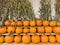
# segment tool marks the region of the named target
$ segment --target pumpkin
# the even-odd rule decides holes
[[[12,23],[8,20],[7,19],[4,23],[5,26],[10,26],[11,24]]]
[[[4,27],[0,27],[0,34],[3,34],[7,32],[6,28]]]
[[[21,36],[15,36],[14,39],[15,44],[16,43],[20,43],[21,41]]]
[[[14,26],[16,25],[16,22],[11,22],[11,25]]]
[[[42,24],[42,20],[36,20],[36,22],[37,26],[41,26]]]
[[[55,43],[56,41],[56,37],[51,35],[50,37],[49,35],[49,42],[51,43]]]
[[[26,26],[23,30],[23,33],[29,33],[29,30]]]
[[[15,27],[14,26],[10,26],[7,28],[7,32],[10,33],[14,33],[15,31]]]
[[[18,26],[22,26],[22,21],[18,21],[16,25]]]
[[[48,26],[49,25],[49,21],[45,20],[43,22],[43,26]]]
[[[54,33],[60,33],[60,27],[54,27],[53,30]]]
[[[30,33],[35,33],[36,31],[36,27],[30,27]]]
[[[40,42],[40,36],[38,35],[32,35],[32,42],[36,44]]]
[[[57,43],[60,43],[60,35],[58,33],[56,36]]]
[[[42,35],[41,38],[41,42],[43,43],[47,43],[48,41],[48,36],[44,35]]]
[[[45,31],[44,27],[40,26],[42,27],[37,27],[38,34],[39,33],[44,33],[44,29]]]
[[[14,36],[10,35],[6,35],[8,36],[5,36],[5,42],[8,43],[12,43],[14,40]]]
[[[48,33],[52,33],[52,27],[47,26],[46,28],[45,26],[45,32]]]
[[[36,24],[34,20],[31,20],[30,22],[30,26],[35,26]]]
[[[29,26],[29,21],[25,20],[23,22],[24,27],[25,26]]]
[[[56,26],[57,25],[56,21],[50,21],[50,26]]]
[[[60,26],[60,22],[57,22],[57,26]]]
[[[4,36],[0,36],[0,43],[3,43],[4,41]]]
[[[17,27],[16,30],[16,34],[21,34],[23,29],[21,27]]]
[[[22,38],[22,42],[25,44],[27,44],[31,42],[31,37],[28,35],[23,35]]]

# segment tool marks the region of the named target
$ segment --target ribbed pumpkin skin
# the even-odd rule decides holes
[[[49,42],[51,43],[55,43],[56,41],[56,37],[54,36],[49,36]]]
[[[37,27],[38,34],[39,33],[44,33],[45,31],[44,27],[42,25],[41,27]]]
[[[52,27],[47,26],[46,28],[45,26],[45,32],[48,33],[52,33],[53,30]]]
[[[0,27],[0,34],[3,34],[7,32],[6,28],[4,27]]]
[[[21,27],[17,27],[15,32],[17,33],[15,34],[20,34],[24,31],[23,30]]]
[[[36,35],[32,35],[32,43],[35,43],[36,44],[40,42],[40,36]]]
[[[4,23],[5,26],[10,26],[11,24],[12,23],[8,20],[7,19]]]
[[[3,43],[4,41],[4,36],[0,36],[0,43]]]
[[[21,36],[15,36],[14,38],[14,42],[17,43],[21,43]]]
[[[48,41],[48,36],[44,35],[42,35],[41,38],[41,42],[43,43],[47,43]]]
[[[14,36],[10,35],[9,36],[5,36],[5,43],[12,43],[14,40]]]
[[[60,35],[56,35],[56,37],[57,43],[60,43]]]
[[[29,26],[29,21],[25,20],[23,22],[24,27],[25,26]]]
[[[26,44],[30,43],[31,39],[32,38],[28,35],[23,35],[22,38],[22,43]]]
[[[35,26],[36,24],[36,22],[32,20],[31,22],[30,20],[30,26]]]

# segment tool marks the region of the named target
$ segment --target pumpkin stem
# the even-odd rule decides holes
[[[1,37],[3,35],[1,34],[0,34]]]
[[[8,34],[11,35],[13,34],[12,31]]]

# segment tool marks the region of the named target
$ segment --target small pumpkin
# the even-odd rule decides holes
[[[11,22],[11,25],[14,26],[16,25],[16,22],[12,21],[14,22]]]
[[[16,34],[21,34],[23,31],[24,30],[20,27],[17,27],[16,30]]]
[[[51,43],[55,43],[56,41],[56,37],[51,35],[50,37],[49,35],[49,42]]]
[[[60,35],[58,33],[56,36],[57,43],[60,43]]]
[[[37,26],[41,26],[42,24],[42,20],[36,20],[36,22]]]
[[[36,33],[36,27],[30,27],[30,33]]]
[[[48,26],[49,25],[49,21],[45,20],[43,22],[43,26]]]
[[[22,26],[22,21],[18,21],[16,25],[18,26]]]
[[[12,23],[8,20],[7,19],[4,23],[5,26],[10,26],[11,24]]]
[[[7,32],[6,28],[4,27],[0,27],[0,34],[3,34]]]
[[[7,28],[7,32],[10,33],[14,33],[15,31],[15,27],[14,26],[10,26]]]
[[[50,21],[50,26],[56,26],[57,25],[56,21]]]
[[[44,35],[42,35],[41,38],[41,42],[43,43],[47,43],[48,41],[48,36]]]
[[[4,36],[0,35],[0,43],[3,43],[4,41]]]
[[[32,43],[35,43],[36,44],[40,42],[40,36],[38,35],[32,35]]]
[[[22,38],[22,42],[25,44],[27,44],[31,42],[31,37],[28,35],[23,35]]]
[[[60,26],[60,22],[57,22],[57,26]]]
[[[14,36],[12,35],[8,35],[6,36],[5,37],[5,43],[12,43],[14,40]]]
[[[37,23],[33,20],[30,21],[30,26],[35,26],[36,24]]]
[[[37,27],[38,34],[39,33],[44,33],[44,29],[45,30],[43,26],[39,27]]]
[[[23,23],[24,26],[29,26],[29,21],[28,20],[24,20]]]
[[[54,27],[53,30],[53,32],[59,34],[60,32],[60,27]]]
[[[29,33],[29,30],[26,26],[23,30],[23,33]]]
[[[20,43],[21,41],[21,36],[15,36],[14,39],[15,44],[16,43]]]
[[[46,28],[45,26],[45,32],[48,33],[52,33],[52,29],[53,31],[52,27],[47,26]]]

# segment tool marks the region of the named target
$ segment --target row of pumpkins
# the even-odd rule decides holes
[[[15,22],[15,21],[12,22],[8,20],[7,19],[4,23],[5,26],[11,26],[9,25],[16,26],[37,26],[35,25],[40,26],[60,26],[60,22],[56,21],[58,22],[54,21],[42,20],[35,20],[27,21],[29,20],[19,21]]]
[[[44,26],[33,27],[27,28],[29,27],[23,27],[25,28],[19,27],[9,26],[7,27],[3,26],[5,27],[0,27],[0,34],[11,33],[21,34],[22,33],[55,33],[60,34],[60,27],[53,27],[49,26],[43,27]]]
[[[0,39],[0,43],[6,42],[4,43],[10,43],[14,42],[17,43],[21,43],[21,42],[25,44],[31,43],[31,42],[36,44],[41,42],[44,43],[49,43],[47,42],[52,43],[57,43],[55,42],[60,43],[60,35],[54,35],[56,36],[51,35],[47,36],[48,35],[40,35],[42,36],[36,35],[31,35],[31,36],[26,34],[22,36],[17,35],[15,36],[11,35],[3,36],[1,34]]]

